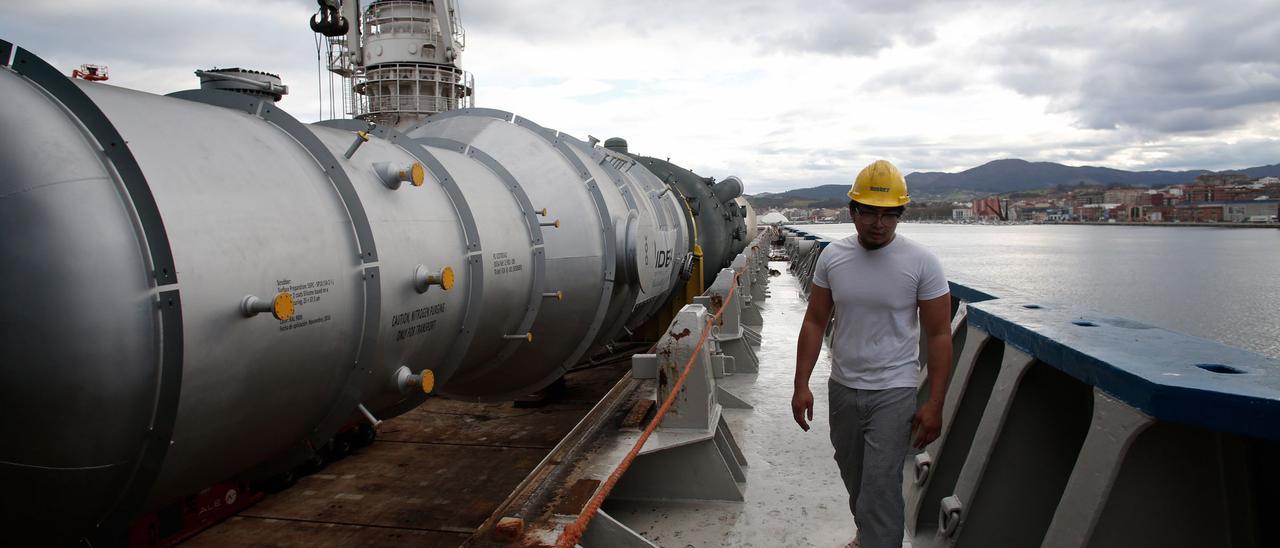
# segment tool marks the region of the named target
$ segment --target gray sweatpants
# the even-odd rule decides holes
[[[854,516],[861,548],[901,547],[904,534],[903,465],[909,448],[910,422],[916,410],[916,388],[897,388],[882,390],[851,389],[829,379],[828,384],[829,395],[831,440],[835,450],[835,459],[850,497],[850,509]]]

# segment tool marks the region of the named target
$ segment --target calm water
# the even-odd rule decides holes
[[[903,223],[897,231],[930,247],[938,254],[949,278],[962,283],[971,280],[1002,285],[1054,302],[1079,304],[1101,312],[1136,320],[1280,358],[1280,230],[1171,227],[1014,225],[1004,226],[926,224]],[[805,225],[804,230],[835,239],[854,234],[853,224]]]

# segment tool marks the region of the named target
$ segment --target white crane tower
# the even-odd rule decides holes
[[[343,111],[349,116],[382,125],[405,129],[435,113],[474,106],[474,82],[472,76],[460,68],[460,55],[466,41],[455,0],[374,0],[361,12],[359,0],[317,0],[320,10],[311,20],[311,28],[326,37],[329,70],[342,78]]]

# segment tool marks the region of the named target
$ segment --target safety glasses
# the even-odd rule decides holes
[[[898,222],[903,213],[901,210],[873,210],[868,208],[856,207],[854,209],[855,214],[862,220],[869,223],[878,223],[888,225],[893,225]]]

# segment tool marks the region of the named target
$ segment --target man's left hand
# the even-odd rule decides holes
[[[941,414],[942,404],[930,401],[921,406],[912,419],[913,447],[920,450],[939,437],[942,425],[942,419]]]

